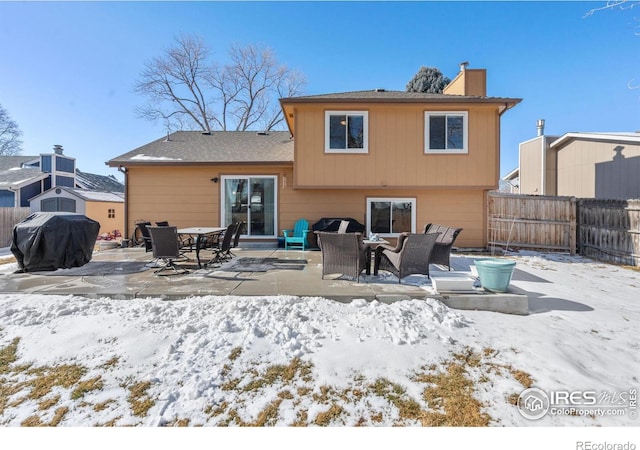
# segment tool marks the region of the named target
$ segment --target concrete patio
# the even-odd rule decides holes
[[[391,273],[381,271],[378,276],[362,274],[359,282],[336,275],[329,275],[322,279],[322,262],[320,250],[307,251],[275,249],[233,249],[237,257],[219,267],[198,268],[193,254],[187,253],[191,259],[180,263],[191,271],[185,275],[154,276],[156,268],[152,262],[152,255],[141,248],[114,248],[94,252],[92,261],[81,267],[50,272],[8,273],[0,276],[0,293],[30,293],[85,296],[89,298],[106,297],[117,299],[130,299],[147,297],[177,299],[193,296],[264,296],[287,295],[306,297],[322,297],[339,301],[350,301],[355,298],[385,302],[412,299],[437,298],[451,307],[461,309],[477,309],[516,314],[528,314],[527,296],[512,285],[508,293],[496,294],[477,289],[472,292],[437,293],[426,276],[413,275],[403,279],[401,284]],[[452,255],[452,270],[470,274],[474,255]],[[240,258],[252,258],[256,263],[268,258],[273,264],[269,267],[229,268]],[[431,265],[431,277],[449,272],[443,267]],[[204,262],[208,255],[203,255]]]

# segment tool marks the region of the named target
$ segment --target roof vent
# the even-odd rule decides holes
[[[375,92],[386,92],[386,89],[382,88],[377,88],[376,87]]]
[[[211,131],[204,131],[200,134],[205,135],[211,135]]]
[[[56,144],[55,146],[54,144],[54,153],[58,155],[62,155],[63,153],[63,149],[62,145],[60,145]]]
[[[266,131],[261,131],[256,133],[258,134],[257,135],[265,136],[270,134]]]

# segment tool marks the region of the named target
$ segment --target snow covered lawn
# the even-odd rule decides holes
[[[175,301],[90,299],[76,297],[10,294],[0,296],[0,426],[41,425],[80,426],[211,426],[236,425],[365,426],[475,425],[506,426],[638,426],[637,411],[625,405],[622,415],[547,415],[537,421],[522,417],[514,403],[526,387],[534,386],[546,391],[594,391],[614,395],[619,403],[640,386],[640,345],[637,332],[640,321],[640,272],[567,255],[526,253],[512,256],[525,277],[515,278],[513,284],[530,293],[530,316],[520,316],[478,311],[455,311],[434,299],[403,301],[388,305],[356,299],[346,305],[321,298],[275,297],[197,297]],[[16,269],[6,263],[0,273]]]

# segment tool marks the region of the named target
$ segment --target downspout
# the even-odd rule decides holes
[[[124,212],[124,236],[129,239],[133,242],[134,236],[129,236],[129,228],[128,217],[129,217],[128,210],[128,172],[126,167],[118,166],[118,171],[124,174],[125,179],[124,188],[124,199],[125,203]]]

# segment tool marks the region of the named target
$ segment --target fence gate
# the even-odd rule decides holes
[[[492,252],[499,250],[519,249],[566,251],[573,255],[576,251],[576,201],[574,197],[532,196],[491,192],[488,198],[488,245]]]

